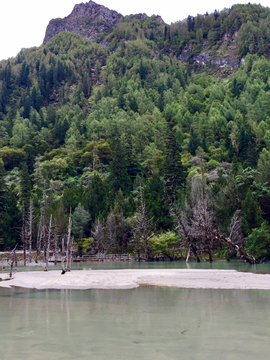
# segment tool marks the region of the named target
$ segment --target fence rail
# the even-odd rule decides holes
[[[135,261],[136,259],[136,257],[128,254],[97,254],[95,255],[84,255],[80,257],[74,257],[73,260],[76,261],[107,261],[111,260],[124,261]]]

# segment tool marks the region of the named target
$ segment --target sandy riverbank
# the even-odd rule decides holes
[[[171,269],[139,270],[74,270],[62,276],[59,270],[54,270],[46,272],[41,271],[25,272],[19,272],[14,275],[14,279],[7,281],[0,281],[0,287],[19,287],[37,289],[131,289],[142,285],[163,286],[185,288],[222,289],[270,289],[270,274],[258,274],[239,272],[232,270],[195,270]],[[0,275],[4,279],[8,275]]]

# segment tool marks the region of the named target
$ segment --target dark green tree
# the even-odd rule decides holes
[[[164,180],[167,194],[171,197],[175,197],[178,191],[185,186],[186,175],[187,175],[181,159],[181,149],[179,145],[176,140],[174,133],[170,130],[168,130],[168,134],[167,136],[165,153],[164,172]]]
[[[23,162],[21,167],[20,176],[20,202],[22,207],[25,212],[27,212],[29,208],[31,193],[32,188],[31,177],[29,173],[28,167],[26,162]]]
[[[196,132],[193,128],[191,128],[189,144],[188,145],[188,151],[194,156],[196,155],[196,151],[198,147],[199,145],[200,147],[200,140]]]
[[[72,233],[74,236],[76,240],[81,240],[83,236],[88,223],[90,218],[89,214],[80,203],[76,208],[72,216]]]
[[[109,204],[107,200],[107,190],[105,182],[102,180],[98,174],[95,174],[92,179],[91,183],[88,186],[84,191],[82,198],[81,203],[84,208],[89,214],[91,223],[93,223],[99,218],[103,218],[107,215],[108,211]]]
[[[81,201],[82,196],[83,192],[83,188],[74,184],[69,184],[64,190],[62,198],[62,202],[66,212],[69,212],[71,208],[72,213],[78,205]]]
[[[132,189],[133,182],[132,182],[131,178],[128,173],[128,169],[131,165],[128,161],[126,148],[122,141],[118,138],[117,138],[112,141],[111,148],[112,149],[111,156],[111,160],[109,164],[110,169],[110,173],[108,181],[110,185],[111,191],[114,197],[117,192],[120,188],[125,196],[129,194]]]
[[[1,158],[0,161],[0,250],[2,251],[13,246],[14,246],[15,242],[19,242],[19,234],[20,218],[20,214],[17,205],[18,200],[15,195],[13,191],[12,187],[7,188],[5,181],[4,174],[5,176],[4,164]]]
[[[155,226],[156,230],[167,230],[173,225],[172,222],[169,205],[167,200],[164,186],[164,183],[161,178],[157,175],[153,177],[148,179],[144,187],[144,191],[145,199],[146,206],[149,212],[155,221]]]
[[[261,213],[257,199],[254,196],[250,190],[249,190],[246,195],[245,199],[242,203],[242,210],[243,232],[246,237],[247,236],[251,233],[252,229],[260,227],[260,226],[263,221],[261,214]]]

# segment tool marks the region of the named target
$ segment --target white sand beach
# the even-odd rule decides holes
[[[0,281],[0,287],[20,287],[34,289],[131,289],[140,286],[155,286],[185,288],[212,289],[270,289],[270,274],[257,274],[232,270],[210,270],[180,269],[150,269],[142,270],[134,269],[130,270],[74,270],[62,276],[60,270],[54,270],[46,272],[42,271],[17,272],[12,280],[4,281]],[[7,278],[7,274],[0,274],[0,278],[3,280]]]

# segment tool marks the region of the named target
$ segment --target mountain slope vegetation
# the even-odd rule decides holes
[[[22,235],[21,231],[32,199],[35,218],[33,229],[34,245],[38,236],[40,218],[47,224],[52,213],[54,232],[59,242],[66,232],[67,217],[71,211],[73,223],[72,231],[78,251],[130,252],[149,259],[161,257],[178,258],[190,251],[195,258],[218,256],[233,256],[219,240],[222,236],[235,236],[234,241],[260,259],[269,258],[270,234],[270,63],[269,59],[270,27],[270,9],[257,5],[239,5],[211,14],[199,15],[171,25],[164,24],[159,17],[128,16],[121,19],[118,25],[107,31],[99,33],[95,41],[91,42],[74,33],[61,32],[41,47],[23,50],[15,58],[0,62],[0,249],[12,247],[16,243],[27,243],[30,235]],[[44,203],[47,214],[44,221]],[[239,224],[236,231],[232,224]],[[229,62],[234,59],[234,66]]]

